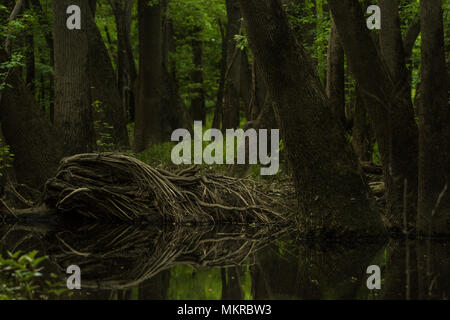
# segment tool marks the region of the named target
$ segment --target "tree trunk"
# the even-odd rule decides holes
[[[419,171],[418,232],[430,236],[449,235],[450,229],[450,131],[449,123],[450,121],[448,72],[445,59],[442,5],[441,0],[421,1],[420,9],[422,41],[421,76],[421,97],[419,106],[420,136]]]
[[[219,85],[217,96],[217,100],[216,105],[213,122],[212,128],[220,129],[220,127],[222,120],[223,105],[225,84],[225,76],[227,68],[227,57],[228,45],[225,33],[221,20],[219,18],[218,22],[221,34],[221,39],[222,43],[221,48],[220,74]]]
[[[357,0],[329,0],[328,4],[332,13],[339,35],[346,35],[340,38],[351,69],[360,88],[365,102],[364,106],[370,106],[367,111],[372,121],[382,160],[386,185],[386,198],[387,202],[386,215],[388,226],[394,230],[399,231],[404,228],[403,219],[405,209],[409,228],[413,228],[415,224],[417,196],[417,172],[418,132],[410,97],[405,100],[406,93],[408,86],[397,82],[380,56],[367,28],[362,9]],[[407,200],[403,198],[405,181],[407,179]],[[403,209],[405,202],[407,207]]]
[[[300,208],[300,225],[302,230],[311,235],[334,236],[353,235],[378,236],[385,232],[377,211],[368,199],[367,186],[355,155],[345,138],[343,128],[331,113],[329,101],[312,64],[311,58],[307,55],[304,48],[299,44],[290,28],[279,0],[241,0],[242,11],[246,22],[249,41],[253,53],[260,64],[264,79],[274,104],[274,109],[286,147],[289,161],[293,168],[295,185]]]
[[[137,73],[131,43],[131,17],[133,2],[126,0],[113,0],[111,3],[116,21],[117,43],[117,49],[118,53],[117,58],[117,83],[120,95],[122,99],[122,103],[129,115],[129,119],[134,120],[134,94],[133,89],[137,77]]]
[[[241,50],[240,83],[240,96],[241,96],[247,121],[251,120],[251,97],[252,75],[251,68],[249,62],[248,54],[247,53],[247,49]]]
[[[239,125],[240,119],[239,115],[240,103],[240,49],[236,47],[236,43],[234,36],[240,34],[240,24],[241,14],[239,4],[239,0],[226,0],[227,8],[228,21],[227,34],[227,68],[225,76],[225,85],[224,100],[222,116],[222,130],[237,128]]]
[[[54,69],[54,43],[53,36],[51,30],[45,30],[44,36],[49,52],[49,56],[50,66]],[[43,9],[39,0],[31,0],[31,5],[33,9],[37,13],[39,24],[43,25],[50,24],[45,17],[46,17],[45,13]],[[54,77],[50,77],[49,91],[50,99],[50,107],[49,105],[50,113],[50,117],[52,124],[54,121],[54,98],[55,96]],[[44,91],[44,86],[43,89]]]
[[[61,145],[57,135],[50,122],[43,111],[36,102],[32,94],[21,78],[19,70],[11,70],[6,82],[11,85],[0,92],[0,116],[1,128],[7,144],[11,146],[12,152],[15,156],[14,165],[19,183],[23,183],[36,188],[41,188],[47,179],[53,176],[56,172],[57,167],[62,155]],[[0,63],[6,62],[7,58],[6,52],[0,49]]]
[[[381,11],[382,21],[382,27],[380,31],[380,45],[381,53],[395,82],[404,86],[405,87],[402,93],[410,96],[411,89],[405,62],[404,44],[401,33],[400,22],[398,8],[398,0],[378,0]]]
[[[193,61],[194,69],[191,74],[192,84],[195,87],[192,91],[191,106],[191,111],[192,117],[194,121],[202,121],[205,123],[206,116],[205,97],[205,93],[203,87],[203,42],[198,39],[200,30],[196,30],[193,34],[192,46],[193,54]]]
[[[342,122],[343,126],[346,126],[345,99],[345,55],[334,22],[333,22],[331,27],[330,38],[328,46],[327,72],[326,83],[326,92],[331,104],[333,114]]]
[[[140,44],[139,55],[139,67],[138,90],[136,105],[136,113],[134,139],[134,151],[139,152],[143,151],[153,143],[158,143],[162,141],[161,111],[161,90],[162,68],[162,22],[161,7],[159,3],[149,6],[147,0],[139,0],[138,4],[139,26],[139,40]]]
[[[356,85],[355,92],[354,105],[352,113],[353,122],[352,133],[352,146],[360,161],[372,161],[372,151],[373,147],[372,138],[370,133],[371,129],[367,117],[366,107],[364,106],[364,102],[360,89]]]
[[[254,56],[252,67],[252,94],[251,115],[251,120],[257,119],[260,114],[269,100],[268,95],[267,89],[264,82],[261,69],[258,62]]]
[[[92,109],[90,101],[89,74],[89,54],[88,23],[90,17],[88,0],[71,1],[67,0],[52,1],[53,6],[54,20],[53,28],[54,40],[55,68],[55,107],[54,122],[56,127],[60,130],[64,145],[64,155],[69,155],[94,151],[94,135]],[[78,5],[81,9],[81,30],[70,30],[66,27],[67,9],[71,5]]]

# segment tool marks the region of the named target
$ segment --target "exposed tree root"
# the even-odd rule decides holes
[[[49,180],[45,185],[44,200],[47,206],[63,213],[75,213],[95,219],[114,218],[125,221],[150,220],[150,221],[161,220],[184,224],[189,223],[213,223],[223,222],[246,223],[252,222],[265,223],[280,223],[286,220],[284,216],[272,210],[274,201],[259,191],[246,180],[216,175],[198,175],[195,167],[173,173],[152,167],[127,154],[110,153],[100,154],[80,154],[63,159],[56,177]]]

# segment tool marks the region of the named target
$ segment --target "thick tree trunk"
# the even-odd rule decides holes
[[[367,111],[372,121],[382,160],[386,185],[386,196],[387,204],[386,217],[390,227],[399,231],[404,228],[403,219],[405,210],[409,227],[413,228],[415,224],[417,196],[417,165],[418,143],[418,132],[410,97],[405,99],[408,86],[396,81],[378,53],[367,28],[362,9],[357,0],[329,0],[328,4],[332,13],[339,34],[345,35],[341,41],[351,69],[360,88],[365,102],[364,106],[371,106]],[[404,198],[404,190],[405,180],[407,180],[406,200]],[[405,202],[407,207],[403,208]]]
[[[377,236],[385,232],[377,211],[368,197],[366,184],[355,155],[345,138],[343,128],[331,113],[330,103],[308,56],[291,31],[279,0],[240,0],[242,11],[246,22],[249,41],[252,51],[261,66],[264,78],[275,108],[275,112],[287,150],[289,160],[294,172],[294,178],[300,209],[300,225],[303,231],[312,235],[326,235],[331,236],[354,235]]]
[[[222,130],[234,128],[238,127],[240,120],[239,114],[240,104],[240,65],[241,59],[240,54],[240,49],[236,47],[236,43],[234,36],[240,34],[240,24],[241,15],[239,3],[239,0],[226,0],[228,19],[227,36],[227,68],[225,76],[225,86],[224,101],[222,115]]]
[[[100,112],[97,112],[94,117],[100,121],[101,125],[99,130],[111,135],[112,142],[117,149],[128,148],[130,145],[126,126],[127,122],[124,108],[122,105],[119,92],[116,85],[116,76],[105,44],[98,28],[95,22],[94,13],[92,12],[87,18],[87,25],[89,45],[89,74],[91,93],[91,103],[100,102]],[[111,129],[106,128],[103,123],[113,127]]]
[[[419,106],[420,136],[419,171],[418,232],[429,236],[450,235],[450,128],[449,124],[450,120],[448,72],[445,57],[442,6],[441,0],[422,0],[420,9],[422,38],[421,85],[421,97]]]
[[[0,120],[3,134],[8,145],[10,145],[15,159],[13,164],[17,174],[18,181],[36,188],[41,188],[47,179],[53,176],[56,172],[57,167],[62,155],[61,145],[57,135],[50,122],[41,108],[39,107],[30,91],[22,80],[19,70],[11,70],[6,82],[11,85],[0,92]],[[4,62],[8,59],[6,53],[0,49],[0,63]]]
[[[53,26],[55,63],[55,107],[54,122],[56,127],[60,130],[64,143],[64,155],[70,155],[79,153],[90,152],[95,148],[92,110],[90,98],[89,76],[89,53],[88,22],[90,18],[88,0],[71,1],[67,0],[52,1],[53,6],[54,22]],[[67,9],[71,5],[78,5],[81,9],[81,30],[70,30],[66,27]]]
[[[158,143],[162,141],[161,100],[162,58],[162,21],[161,8],[160,4],[156,4],[148,5],[148,1],[144,0],[139,0],[138,4],[139,22],[139,40],[140,44],[139,55],[139,66],[138,89],[136,105],[136,113],[134,139],[134,151],[139,152],[143,151],[153,143]]]
[[[331,28],[330,37],[328,48],[327,70],[326,85],[326,92],[331,104],[333,114],[342,122],[343,126],[346,126],[345,99],[345,56],[334,21]]]

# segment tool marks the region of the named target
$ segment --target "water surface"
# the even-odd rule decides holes
[[[262,226],[231,225],[220,227],[204,227],[117,225],[106,225],[98,223],[85,225],[7,224],[0,225],[0,252],[20,250],[25,252],[36,250],[50,258],[45,262],[44,277],[54,272],[64,284],[68,276],[65,272],[68,265],[79,265],[82,273],[81,281],[82,289],[74,292],[70,299],[303,299],[447,299],[450,295],[450,251],[448,242],[408,240],[332,242],[300,241],[293,230]],[[369,290],[366,285],[369,275],[365,272],[370,265],[381,266],[381,290]]]

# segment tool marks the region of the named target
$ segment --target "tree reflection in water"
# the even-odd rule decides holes
[[[222,227],[190,227],[174,226],[162,228],[154,226],[130,225],[87,225],[71,226],[63,229],[45,225],[23,226],[0,225],[0,252],[20,250],[25,251],[38,250],[49,257],[44,266],[47,273],[56,272],[64,283],[67,276],[64,271],[71,264],[79,265],[82,271],[82,290],[76,292],[71,298],[94,299],[304,299],[448,299],[450,295],[450,256],[449,243],[425,240],[391,240],[387,242],[367,241],[331,242],[299,241],[289,228],[275,228],[267,226],[252,227],[237,225]],[[369,290],[366,286],[368,265],[380,265],[382,280],[382,290]]]

